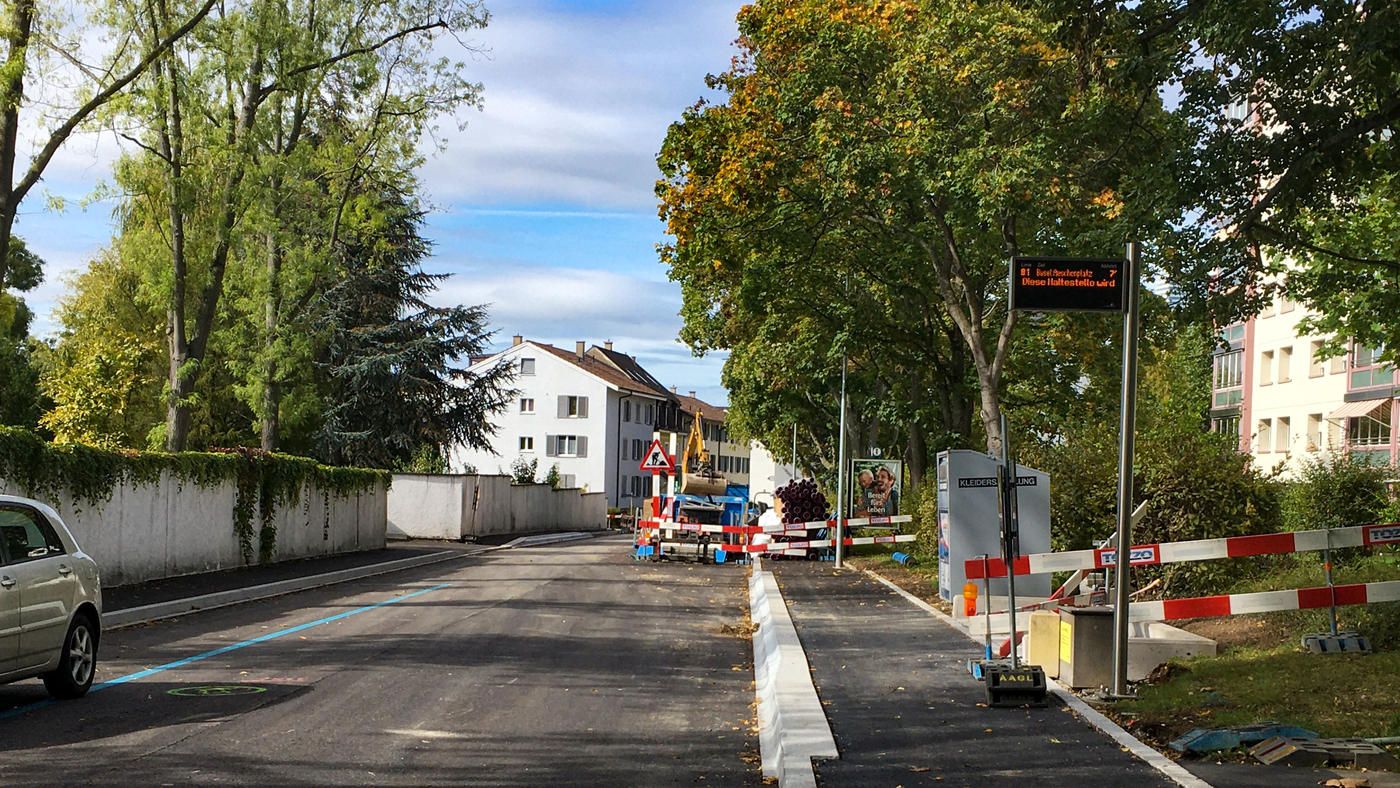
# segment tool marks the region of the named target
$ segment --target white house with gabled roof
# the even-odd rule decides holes
[[[668,391],[629,356],[613,350],[610,342],[590,348],[580,341],[572,351],[515,336],[510,348],[473,362],[472,370],[488,368],[504,361],[518,372],[513,385],[519,392],[506,412],[492,420],[497,429],[489,450],[454,449],[451,455],[452,470],[459,472],[473,467],[478,473],[510,474],[515,459],[538,460],[536,480],[542,480],[552,466],[558,465],[562,486],[606,493],[610,507],[641,507],[650,494],[651,476],[640,471],[638,467],[651,440],[654,426],[676,404]]]

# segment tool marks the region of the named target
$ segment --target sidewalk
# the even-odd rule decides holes
[[[487,549],[486,545],[420,541],[391,543],[385,549],[342,554],[320,558],[304,559],[168,578],[138,584],[103,588],[104,613],[108,614],[123,610],[302,578],[346,570],[386,564],[407,559],[451,552],[472,553]]]
[[[1175,784],[1058,704],[1038,709],[986,709],[984,687],[967,673],[964,663],[979,652],[971,641],[866,576],[850,571],[836,573],[829,563],[773,562],[770,566],[776,576],[801,639],[840,751],[840,759],[817,762],[818,781],[827,785],[1088,785],[1149,787]]]
[[[817,774],[826,784],[945,785],[999,785],[1029,778],[1046,785],[1174,785],[1165,776],[1118,748],[1115,743],[1061,706],[1016,710],[982,708],[985,690],[964,671],[965,660],[979,654],[975,643],[862,573],[848,571],[837,574],[830,563],[774,562],[767,566],[774,571],[795,623],[840,750],[840,759],[818,763]],[[1289,768],[1185,758],[1176,764],[1216,788],[1309,788],[1333,778],[1364,778],[1372,788],[1400,788],[1400,774],[1332,769]]]

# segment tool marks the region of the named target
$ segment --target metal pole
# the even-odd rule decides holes
[[[1331,547],[1331,527],[1327,527],[1326,532],[1326,542],[1324,556],[1325,581],[1329,590],[1329,615],[1330,633],[1333,638],[1337,637],[1338,630],[1336,596],[1333,578],[1333,569]]]
[[[836,508],[835,549],[835,566],[840,569],[843,565],[844,547],[844,525],[845,486],[847,482],[845,456],[847,399],[846,401],[847,361],[846,355],[843,351],[840,402],[838,453],[838,483]]]
[[[797,432],[798,430],[796,422],[793,426],[792,445],[792,472],[790,481],[797,479]]]
[[[1117,507],[1117,545],[1114,565],[1116,580],[1114,615],[1115,633],[1114,646],[1113,695],[1127,696],[1128,633],[1131,577],[1131,518],[1133,491],[1133,466],[1138,346],[1140,254],[1138,242],[1129,242],[1127,246],[1126,275],[1122,283],[1126,289],[1124,323]]]
[[[1018,474],[1009,450],[1009,431],[1006,417],[1003,412],[1001,420],[1003,467],[1007,482],[1005,488],[1004,551],[1007,570],[1008,598],[1007,606],[1009,619],[1010,639],[1010,657],[1012,669],[1019,667],[1017,651],[1017,604],[1015,588],[1015,560],[1019,552],[1018,537],[1018,512],[1016,482]]]

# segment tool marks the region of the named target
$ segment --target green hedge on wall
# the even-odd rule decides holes
[[[328,497],[346,498],[391,482],[391,474],[385,471],[325,466],[310,459],[247,449],[212,452],[170,453],[104,450],[77,444],[51,444],[25,430],[0,426],[0,477],[18,485],[28,496],[55,501],[63,490],[68,491],[78,506],[98,506],[110,500],[117,484],[128,483],[138,487],[157,483],[167,471],[178,483],[207,488],[234,481],[237,492],[232,525],[238,537],[244,563],[254,562],[254,513],[259,517],[257,560],[269,561],[275,552],[276,536],[274,517],[278,507],[296,504],[308,483]]]

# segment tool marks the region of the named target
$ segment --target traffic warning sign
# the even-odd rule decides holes
[[[644,471],[661,472],[674,472],[674,461],[666,452],[659,438],[654,438],[639,468]]]

